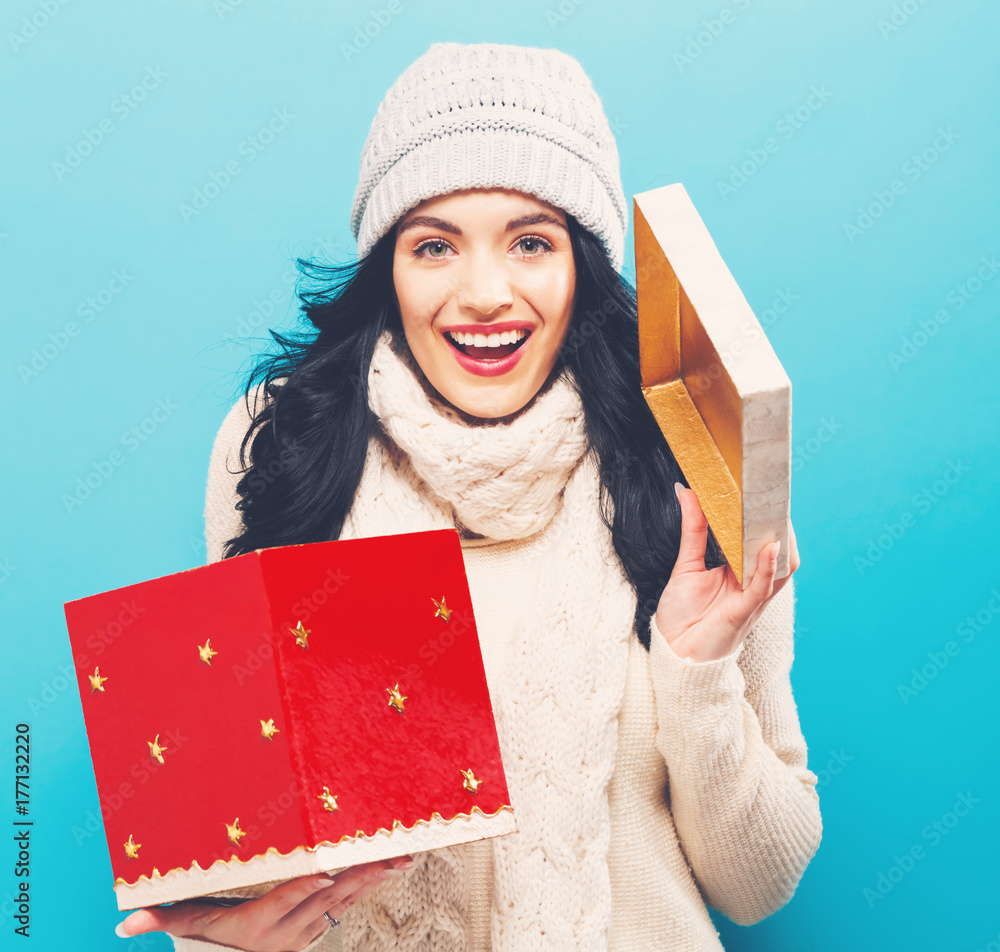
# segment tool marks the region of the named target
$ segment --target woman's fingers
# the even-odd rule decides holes
[[[161,931],[176,935],[190,934],[208,925],[214,911],[220,913],[226,909],[206,901],[191,900],[166,906],[152,907],[138,910],[127,917],[116,928],[116,934],[122,937],[128,937],[149,932]]]
[[[794,528],[789,520],[788,545],[789,543],[789,576],[800,566],[800,560]]]
[[[224,915],[233,916],[237,911],[245,915],[251,912],[251,906],[259,903],[270,908],[273,918],[277,919],[320,890],[332,885],[335,881],[326,875],[315,875],[296,879],[278,886],[259,900],[252,900],[240,906],[222,906],[207,900],[193,900],[138,910],[126,918],[115,931],[121,935],[128,936],[154,931],[161,931],[180,936],[202,934]]]
[[[682,523],[678,555],[672,575],[676,575],[686,572],[706,570],[704,559],[706,550],[708,533],[708,524],[695,492],[676,482],[675,488],[682,515]]]
[[[407,856],[396,859],[362,864],[343,870],[333,877],[323,874],[301,877],[279,885],[263,896],[234,906],[223,906],[207,900],[195,900],[138,910],[126,918],[115,931],[125,937],[151,931],[162,931],[177,936],[201,938],[240,949],[255,950],[293,949],[303,948],[330,925],[323,917],[325,911],[335,918],[397,868],[414,864],[412,858]]]
[[[780,543],[768,543],[762,547],[759,553],[755,573],[746,589],[737,593],[736,601],[738,617],[734,621],[740,627],[748,626],[760,612],[765,601],[772,595]]]
[[[394,875],[402,875],[402,871],[396,871],[389,862],[374,862],[352,867],[338,874],[333,884],[306,897],[283,917],[282,924],[292,933],[303,931],[327,912],[335,919],[351,905],[385,879]]]
[[[789,522],[788,543],[789,547],[788,566],[788,573],[782,578],[775,580],[772,594],[777,594],[785,585],[800,565],[800,560],[794,530]]]

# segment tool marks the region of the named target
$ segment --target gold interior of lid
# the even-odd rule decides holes
[[[742,442],[742,404],[737,390],[696,311],[637,203],[633,201],[640,349],[640,365],[644,395],[688,483],[698,497],[713,532],[737,578],[743,583],[743,532],[741,482]]]

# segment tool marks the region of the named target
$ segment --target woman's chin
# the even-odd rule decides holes
[[[449,388],[448,392],[439,392],[450,405],[460,412],[468,423],[475,425],[484,425],[508,422],[519,414],[531,401],[535,394],[514,392],[507,388],[489,388],[481,387],[473,391]],[[490,394],[489,390],[497,391]]]

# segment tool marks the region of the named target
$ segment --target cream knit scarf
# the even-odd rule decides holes
[[[403,339],[396,345],[388,330],[377,343],[369,374],[369,401],[387,436],[370,441],[364,473],[340,538],[346,538],[459,526],[494,540],[518,539],[545,530],[546,551],[534,590],[521,593],[514,652],[498,685],[491,682],[500,741],[518,832],[492,840],[495,879],[491,929],[494,952],[606,950],[611,920],[611,894],[607,861],[610,827],[607,790],[615,760],[617,716],[622,702],[635,596],[622,573],[608,532],[599,515],[599,475],[585,436],[582,404],[568,379],[560,377],[509,423],[471,427],[452,408],[432,396]],[[464,846],[417,854],[418,866],[406,875],[382,884],[345,914],[342,938],[346,952],[464,951],[467,944]]]

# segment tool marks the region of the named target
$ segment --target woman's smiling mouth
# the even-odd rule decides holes
[[[445,338],[462,354],[477,360],[498,360],[509,356],[519,349],[530,334],[528,330],[519,329],[502,332],[478,333],[455,331],[445,331]]]
[[[519,363],[527,349],[527,343],[532,336],[532,329],[522,323],[518,326],[512,322],[498,322],[491,325],[467,325],[443,330],[443,336],[450,346],[450,350],[459,365],[465,370],[478,376],[498,376],[508,373]]]

